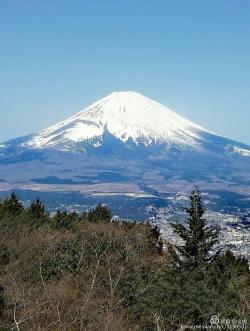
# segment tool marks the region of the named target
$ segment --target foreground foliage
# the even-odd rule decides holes
[[[185,242],[183,247],[169,247],[168,252],[162,251],[163,243],[158,229],[147,224],[111,222],[111,211],[100,204],[94,209],[81,215],[59,211],[53,216],[48,215],[41,201],[37,200],[25,209],[14,194],[0,204],[0,317],[1,323],[0,330],[65,330],[69,331],[88,330],[158,330],[179,330],[182,325],[202,325],[210,321],[211,316],[215,315],[225,319],[248,319],[250,310],[249,303],[250,288],[248,263],[243,259],[235,258],[231,252],[211,252],[217,238],[216,231],[207,227],[203,215],[202,202],[198,191],[194,191],[190,198],[188,228],[176,224],[175,229]]]

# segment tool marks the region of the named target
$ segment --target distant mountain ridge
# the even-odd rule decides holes
[[[38,133],[15,139],[0,144],[0,191],[15,189],[47,192],[78,192],[82,194],[127,194],[140,196],[145,194],[189,191],[193,185],[198,185],[203,189],[225,190],[242,194],[246,197],[250,196],[249,184],[250,180],[250,147],[244,144],[215,134],[184,118],[168,108],[138,93],[130,91],[123,91],[113,93],[97,101],[80,112]]]

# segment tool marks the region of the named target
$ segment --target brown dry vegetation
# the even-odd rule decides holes
[[[216,315],[225,319],[249,320],[250,312],[250,281],[248,265],[245,260],[235,258],[230,252],[220,254],[214,262],[202,267],[175,269],[172,254],[162,254],[159,230],[146,224],[110,222],[110,211],[100,206],[90,213],[82,215],[59,213],[52,217],[47,214],[41,202],[37,201],[24,210],[14,195],[9,199],[0,204],[0,331],[16,330],[21,331],[100,331],[133,331],[137,330],[154,331],[178,331],[182,325],[201,325],[209,323],[211,316]]]
[[[48,227],[42,227],[33,231],[24,230],[14,236],[5,237],[5,243],[8,247],[11,258],[1,281],[4,288],[6,301],[8,308],[4,317],[18,330],[133,330],[137,329],[136,325],[125,312],[124,307],[141,296],[167,262],[167,260],[152,249],[153,244],[150,240],[150,227],[137,224],[90,223],[86,221],[75,225],[73,230],[52,230]]]

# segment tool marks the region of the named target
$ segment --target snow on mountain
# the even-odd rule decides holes
[[[42,131],[22,145],[34,148],[55,148],[64,149],[75,144],[93,141],[93,147],[101,147],[103,136],[106,130],[113,136],[125,144],[131,140],[136,144],[142,144],[146,146],[154,143],[173,144],[181,146],[189,145],[195,148],[201,132],[209,132],[201,127],[182,117],[163,105],[144,96],[138,93],[129,91],[124,91],[120,92],[114,92],[92,104],[75,115],[65,120]]]
[[[75,194],[80,194],[82,204],[82,196],[86,197],[86,202],[91,206],[94,202],[93,197],[102,197],[104,203],[120,196],[139,197],[146,200],[153,196],[158,197],[172,192],[187,193],[192,189],[193,185],[197,185],[203,190],[211,191],[212,196],[217,195],[223,200],[224,206],[228,206],[227,196],[230,201],[235,200],[235,205],[246,205],[250,195],[249,183],[250,179],[249,171],[250,167],[250,147],[241,143],[212,133],[182,117],[166,107],[138,93],[128,91],[126,92],[114,92],[84,109],[75,115],[38,133],[10,140],[0,145],[0,193],[18,189],[33,198],[33,192],[55,193],[55,200],[58,192],[69,195],[71,200],[78,199]],[[127,210],[131,207],[131,213],[137,212],[138,208],[132,205],[130,199],[128,203],[118,202]]]
[[[249,150],[235,146],[233,148],[234,152],[246,157],[250,157],[250,150]]]

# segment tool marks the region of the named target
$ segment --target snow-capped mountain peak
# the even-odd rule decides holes
[[[122,91],[120,92],[114,92],[92,104],[73,116],[48,128],[43,130],[26,143],[26,146],[37,148],[48,148],[68,146],[70,144],[83,143],[91,140],[95,141],[95,147],[101,146],[103,134],[106,130],[113,136],[123,142],[133,141],[136,144],[141,143],[145,145],[149,145],[153,143],[161,143],[183,145],[195,145],[200,132],[206,130],[182,117],[163,105],[138,93],[130,91]]]
[[[16,138],[0,144],[0,187],[2,191],[7,191],[20,189],[26,192],[33,191],[59,193],[74,193],[73,198],[79,194],[86,197],[80,199],[81,203],[93,204],[94,197],[101,195],[127,195],[141,198],[141,194],[149,194],[150,198],[163,197],[164,202],[170,192],[179,192],[190,191],[194,184],[213,192],[217,191],[222,200],[234,192],[233,200],[239,200],[241,204],[248,201],[243,199],[245,193],[249,197],[250,146],[212,133],[180,116],[168,108],[138,93],[132,92],[114,92],[71,117],[37,134]],[[128,210],[133,207],[134,203],[130,201],[123,206]],[[212,204],[217,205],[216,197]],[[210,193],[215,197],[218,193]]]

